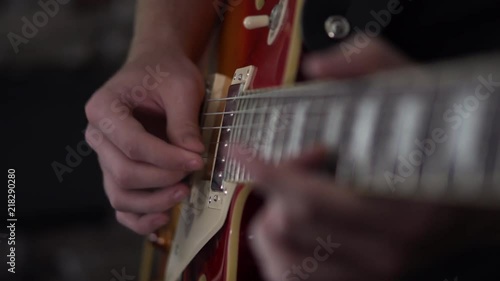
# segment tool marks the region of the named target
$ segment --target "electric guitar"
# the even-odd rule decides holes
[[[240,163],[234,162],[230,156],[237,152],[232,144],[238,143],[251,148],[246,152],[249,160],[260,157],[277,164],[319,143],[326,145],[335,152],[335,178],[341,186],[351,186],[353,191],[364,195],[435,201],[451,204],[469,204],[488,207],[500,205],[500,129],[495,121],[500,119],[500,87],[499,55],[473,58],[363,77],[355,80],[296,83],[302,46],[323,46],[337,43],[349,34],[349,22],[341,16],[324,12],[313,18],[307,10],[318,10],[311,1],[304,2],[300,0],[262,1],[241,1],[225,14],[220,36],[218,63],[218,74],[214,75],[208,87],[201,123],[204,141],[208,148],[205,154],[206,169],[192,176],[191,195],[172,211],[170,224],[153,235],[146,241],[140,280],[182,280],[207,281],[262,280],[248,246],[248,225],[262,201],[250,191],[251,176]],[[318,34],[310,35],[311,29]]]

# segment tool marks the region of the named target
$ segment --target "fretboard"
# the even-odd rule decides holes
[[[500,56],[495,55],[385,73],[348,81],[327,81],[301,85],[282,89],[242,92],[235,97],[228,98],[228,106],[225,114],[232,117],[222,124],[229,136],[227,143],[238,143],[250,148],[248,152],[248,160],[257,156],[276,164],[298,155],[304,150],[319,144],[327,145],[337,157],[335,179],[339,186],[350,186],[360,192],[433,199],[446,199],[471,202],[475,200],[500,202],[500,85]],[[223,177],[227,181],[250,181],[251,177],[240,163],[230,162],[225,165]]]

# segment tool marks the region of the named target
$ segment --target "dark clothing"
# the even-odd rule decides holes
[[[333,15],[342,15],[349,21],[351,28],[351,36],[355,35],[358,30],[371,34],[380,26],[380,36],[399,48],[410,57],[418,61],[427,62],[452,57],[491,51],[500,49],[500,1],[494,0],[461,1],[447,0],[438,1],[427,0],[308,0],[305,5],[303,17],[303,32],[306,46],[309,51],[325,48],[341,41],[328,38],[324,29],[324,23],[327,18]],[[392,14],[386,25],[384,16],[378,17],[373,14],[382,14],[391,10],[390,6],[400,12]],[[368,27],[370,21],[373,25]]]
[[[328,38],[324,26],[326,19],[333,15],[341,15],[347,19],[351,26],[350,38],[354,38],[359,31],[374,37],[380,36],[395,46],[412,59],[424,63],[464,56],[495,51],[500,51],[500,0],[459,1],[453,0],[434,1],[430,0],[403,0],[399,1],[385,0],[323,0],[310,0],[305,3],[303,18],[303,26],[304,44],[307,51],[320,50],[340,43],[347,38],[337,40]],[[472,241],[481,246],[465,247],[450,254],[450,258],[436,264],[429,265],[424,261],[417,262],[415,270],[405,273],[401,280],[422,281],[500,281],[500,246],[490,245],[484,241]],[[436,244],[445,243],[451,237],[436,237]],[[389,14],[391,9],[387,6],[391,3],[398,12]],[[456,231],[466,231],[468,225],[464,225]]]

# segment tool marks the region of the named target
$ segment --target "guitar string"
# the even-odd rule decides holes
[[[216,102],[220,102],[235,101],[240,102],[243,100],[257,100],[269,103],[274,99],[278,100],[282,100],[286,103],[295,104],[303,102],[307,100],[313,99],[313,101],[322,100],[328,103],[340,98],[345,99],[350,99],[358,97],[362,98],[364,95],[352,95],[352,90],[349,94],[347,89],[352,89],[349,82],[331,81],[323,82],[307,82],[303,84],[292,87],[286,87],[282,88],[278,87],[244,91],[240,93],[235,97],[214,98],[206,99],[205,103]],[[240,118],[238,115],[253,114],[268,114],[268,109],[264,106],[260,108],[248,109],[240,109],[223,112],[218,112],[202,113],[201,116],[219,116],[234,115],[233,118]],[[364,84],[364,88],[371,85],[371,88],[380,88],[380,95],[386,97],[391,95],[392,89],[391,85],[377,83],[377,79],[360,79],[355,84]],[[240,126],[209,126],[201,127],[202,130],[235,129],[244,129],[256,125],[242,125]],[[307,115],[324,114],[325,110],[317,111],[313,110]],[[420,92],[418,87],[414,87],[411,92]],[[424,87],[423,91],[428,92],[428,88]]]

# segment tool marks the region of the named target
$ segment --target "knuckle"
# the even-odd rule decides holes
[[[90,99],[86,104],[84,110],[85,108],[85,114],[87,118],[90,123],[94,123],[98,121],[99,117],[99,113],[101,110],[101,106],[97,99],[96,95],[99,93],[97,92],[94,96],[90,98]]]
[[[124,142],[122,150],[123,152],[129,159],[134,160],[140,160],[140,147],[136,141],[130,140]]]
[[[150,218],[146,221],[145,221],[143,226],[139,229],[142,233],[143,235],[148,234],[154,231],[159,227],[155,222],[154,220]]]
[[[87,127],[85,131],[84,137],[86,142],[93,148],[94,148],[93,143],[91,136],[91,131],[90,126],[87,126]]]
[[[145,235],[149,234],[154,230],[153,228],[149,226],[144,226],[135,224],[130,226],[133,231],[140,235]]]
[[[94,115],[95,113],[93,100],[95,99],[93,97],[86,103],[84,108],[86,117],[90,120]]]
[[[163,176],[163,182],[168,186],[180,183],[184,178],[189,175],[189,172],[185,172],[180,169],[184,169],[183,166],[184,165],[179,164],[179,166],[176,172],[169,173],[165,173]],[[178,171],[182,171],[183,172],[178,172]]]
[[[118,211],[125,211],[126,207],[126,205],[124,202],[123,198],[120,193],[121,192],[110,192],[108,195],[108,199],[112,208]]]
[[[134,177],[132,171],[133,173],[133,169],[130,169],[125,163],[121,163],[116,165],[115,164],[113,176],[115,181],[119,188],[123,188],[128,187],[130,186],[132,182]]]
[[[175,204],[172,196],[167,196],[160,199],[161,198],[155,198],[151,197],[149,201],[148,208],[149,213],[154,213],[167,211]]]
[[[169,83],[169,87],[176,90],[172,91],[167,91],[165,92],[173,98],[175,97],[178,98],[183,97],[183,95],[177,95],[176,92],[181,91],[186,94],[190,95],[201,96],[201,92],[203,88],[202,86],[203,84],[201,79],[196,76],[190,75],[178,75]]]
[[[127,224],[123,214],[121,212],[117,211],[115,211],[115,217],[116,221],[125,226],[127,226]]]
[[[97,150],[96,149],[102,141],[103,136],[102,132],[94,128],[89,125],[86,129],[85,132],[84,136],[85,140],[90,147],[95,150]]]

